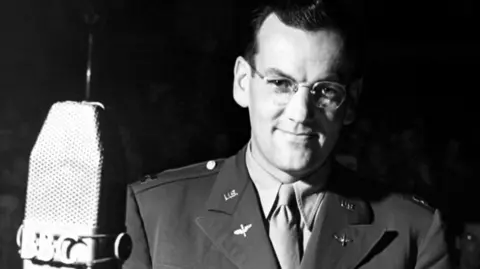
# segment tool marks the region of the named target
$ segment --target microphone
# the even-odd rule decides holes
[[[30,155],[24,220],[17,233],[17,242],[24,269],[49,268],[120,268],[123,261],[127,259],[131,251],[132,240],[125,232],[126,190],[127,180],[124,155],[119,132],[111,117],[107,114],[102,104],[93,102],[80,102],[66,101],[54,103],[49,112]]]

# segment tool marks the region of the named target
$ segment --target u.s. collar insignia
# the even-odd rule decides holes
[[[233,190],[232,190],[228,192],[223,195],[225,201],[227,201],[237,196],[238,194],[234,188]]]
[[[348,201],[344,200],[341,201],[341,206],[345,208],[350,211],[354,211],[355,207],[356,206],[352,203]]]

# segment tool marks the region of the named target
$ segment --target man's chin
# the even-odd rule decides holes
[[[295,160],[289,159],[289,161],[283,161],[279,168],[290,175],[294,177],[301,177],[312,172],[313,171],[319,166],[318,162],[314,162],[310,160],[312,159],[307,160],[297,159]]]

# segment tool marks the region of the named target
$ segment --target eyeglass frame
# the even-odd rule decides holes
[[[305,83],[298,82],[290,78],[285,77],[281,79],[284,79],[290,81],[293,85],[293,92],[292,96],[297,92],[300,87],[306,87],[312,95],[316,93],[316,91],[314,91],[315,86],[319,84],[320,83],[325,83],[325,82],[333,84],[340,87],[342,90],[344,95],[341,101],[336,107],[332,108],[329,108],[332,110],[336,110],[343,105],[343,104],[347,98],[347,86],[337,82],[321,80],[309,85]],[[246,61],[249,66],[254,72],[257,75],[264,81],[268,84],[270,84],[270,82],[276,79],[270,79],[265,75],[264,75],[257,70],[254,66],[247,61]],[[316,103],[314,107],[326,109],[325,108],[325,107],[318,106]]]

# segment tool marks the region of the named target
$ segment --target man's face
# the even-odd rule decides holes
[[[461,268],[480,268],[480,224],[466,224],[464,233],[460,239],[460,253],[461,251],[460,261],[463,267]]]
[[[235,100],[242,106],[249,108],[250,121],[252,130],[252,150],[255,157],[263,159],[261,161],[295,177],[300,177],[321,166],[332,150],[337,140],[342,125],[346,110],[346,102],[336,110],[328,110],[315,107],[308,87],[300,87],[287,104],[280,105],[272,100],[274,89],[257,75],[251,77],[251,71],[242,58],[237,63],[235,73],[236,79]],[[272,14],[265,21],[257,36],[258,46],[258,52],[255,58],[255,67],[264,76],[277,79],[290,78],[295,81],[311,85],[318,81],[334,81],[343,84],[337,71],[341,57],[343,41],[338,34],[332,31],[325,30],[314,32],[307,32],[287,26]]]

